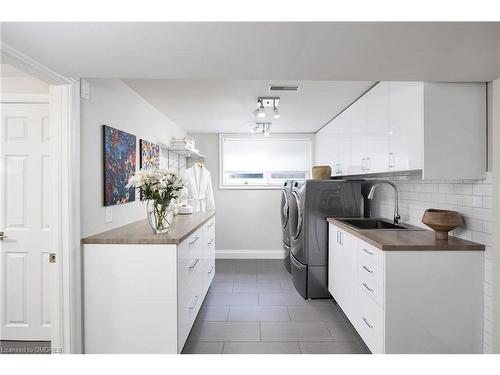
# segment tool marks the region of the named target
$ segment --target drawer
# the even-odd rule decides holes
[[[375,303],[374,299],[370,297],[361,289],[358,294],[358,315],[357,313],[358,320],[355,325],[357,328],[360,335],[373,354],[384,353],[384,312],[380,306]]]
[[[207,221],[208,222],[204,225],[205,231],[206,235],[207,233],[207,238],[211,237],[215,237],[215,217],[214,217]]]
[[[204,272],[199,272],[189,285],[184,288],[179,290],[178,303],[178,337],[179,351],[181,351],[189,334],[195,320],[203,302],[206,292],[205,286],[206,284],[206,276]]]
[[[203,262],[206,251],[203,251],[203,237],[202,232],[198,230],[179,245],[178,256],[178,278],[179,286],[182,288],[191,283]]]
[[[358,270],[358,280],[359,284],[360,292],[364,293],[375,301],[382,309],[384,308],[383,291],[383,283],[378,281],[375,274],[367,271],[368,267],[364,266]]]
[[[357,283],[366,294],[372,298],[380,306],[384,309],[384,255],[382,251],[370,245],[363,241],[359,241],[358,248],[357,275],[358,273]]]
[[[382,250],[378,249],[362,240],[359,240],[358,245],[358,261],[362,267],[364,265],[371,270],[378,273],[383,273],[383,254]]]

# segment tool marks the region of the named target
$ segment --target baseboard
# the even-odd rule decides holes
[[[285,255],[285,250],[216,250],[216,259],[284,259]]]

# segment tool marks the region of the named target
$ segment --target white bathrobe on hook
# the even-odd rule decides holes
[[[189,200],[194,212],[215,210],[215,205],[213,193],[211,175],[209,171],[202,165],[195,163],[192,167],[187,169],[185,173],[186,183],[189,193]]]

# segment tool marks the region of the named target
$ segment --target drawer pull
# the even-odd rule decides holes
[[[209,224],[208,223],[207,227],[210,228],[214,225],[214,222],[213,222]]]
[[[208,245],[212,245],[214,241],[214,239],[211,239],[208,243]]]
[[[212,265],[208,272],[208,274],[211,274],[214,269],[214,265]]]
[[[366,283],[362,283],[362,284],[368,291],[373,292],[374,292],[374,289],[370,288]]]
[[[373,327],[368,321],[365,317],[362,317],[362,318],[365,323],[369,328],[373,329]]]
[[[199,238],[198,236],[194,238],[195,239],[187,244],[192,245],[199,239]]]
[[[374,255],[374,253],[364,248],[363,247],[363,251],[368,254],[370,255]]]
[[[369,269],[367,266],[363,265],[362,268],[366,270],[367,272],[372,273],[373,273],[373,270]]]
[[[199,258],[196,258],[188,268],[191,269],[192,269],[196,266],[199,261]]]
[[[188,309],[192,310],[193,309],[196,307],[197,303],[199,297],[198,296],[194,296],[189,305],[188,304]]]

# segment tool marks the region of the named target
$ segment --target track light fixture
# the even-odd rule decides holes
[[[255,124],[255,125],[252,129],[252,133],[259,134],[261,134],[265,136],[269,136],[271,132],[271,122],[259,122]]]
[[[258,109],[257,112],[257,117],[262,118],[264,118],[266,115],[264,107],[262,102],[261,101]]]
[[[265,118],[267,114],[266,112],[266,108],[272,108],[272,115],[274,119],[278,119],[280,116],[280,114],[278,110],[280,99],[279,97],[259,97],[257,103],[257,110],[254,111],[254,115],[259,118]]]

